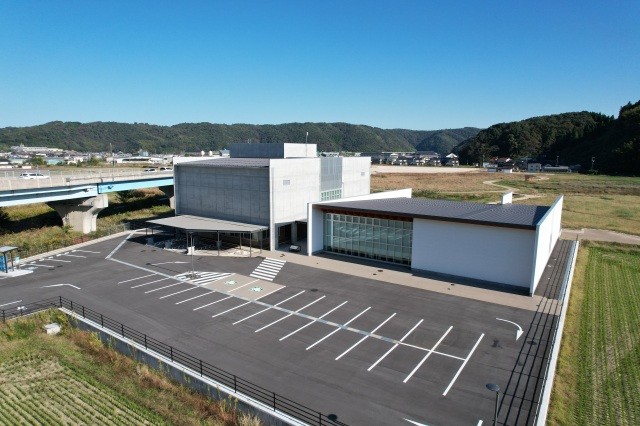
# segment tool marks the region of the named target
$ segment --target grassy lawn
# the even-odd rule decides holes
[[[640,178],[573,174],[541,174],[526,182],[523,173],[506,174],[492,173],[467,173],[443,174],[372,174],[371,183],[373,192],[411,187],[415,197],[448,199],[481,202],[497,202],[505,189],[484,183],[491,180],[498,185],[514,188],[516,198],[520,195],[533,195],[537,197],[519,201],[515,203],[549,205],[561,194],[565,195],[562,227],[573,229],[589,228],[598,229],[606,229],[631,234],[640,235]]]
[[[172,382],[147,367],[104,347],[95,335],[68,327],[64,316],[57,309],[0,325],[0,424],[95,424],[118,425],[142,424],[211,425],[260,425],[259,421],[235,411],[233,401],[215,402]],[[63,335],[47,336],[42,330],[42,325],[52,321],[63,323]]]
[[[598,244],[588,241],[581,248],[574,278],[548,420],[548,424],[640,425],[640,246],[625,247],[609,244]]]

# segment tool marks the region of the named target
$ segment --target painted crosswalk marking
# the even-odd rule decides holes
[[[279,272],[286,262],[286,261],[275,259],[265,258],[258,266],[249,276],[260,279],[269,281],[273,281]]]

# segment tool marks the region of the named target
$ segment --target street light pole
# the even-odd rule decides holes
[[[487,389],[496,393],[496,397],[494,415],[494,421],[492,425],[497,426],[498,408],[499,396],[500,388],[497,384],[489,383],[485,385]]]

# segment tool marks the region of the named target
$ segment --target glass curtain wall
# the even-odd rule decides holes
[[[325,212],[323,223],[324,247],[325,251],[408,265],[411,264],[412,230],[412,222],[408,221],[330,213]]]

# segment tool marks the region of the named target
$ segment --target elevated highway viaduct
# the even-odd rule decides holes
[[[45,171],[39,172],[43,177],[32,179],[19,178],[19,173],[7,172],[0,179],[0,207],[14,206],[35,203],[45,203],[58,212],[62,219],[64,225],[69,225],[72,229],[86,233],[96,231],[96,221],[98,213],[108,206],[108,193],[137,189],[150,188],[159,188],[169,197],[170,205],[174,208],[174,180],[173,171],[145,172],[133,170],[123,170],[103,169],[76,173],[58,173]]]

